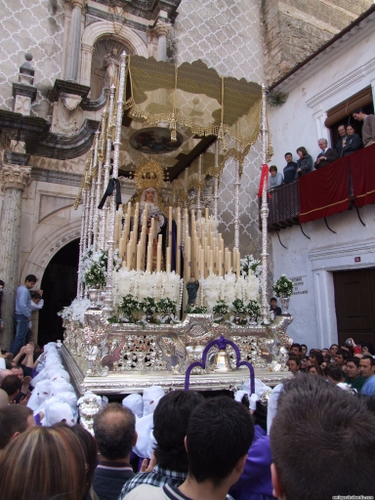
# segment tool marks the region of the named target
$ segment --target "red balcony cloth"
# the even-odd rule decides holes
[[[375,144],[356,152],[352,155],[348,156],[350,163],[350,172],[352,179],[355,205],[359,207],[364,206],[368,204],[375,203]]]
[[[299,179],[300,210],[299,221],[302,223],[323,218],[349,209],[349,156],[338,160],[332,164],[310,173],[306,174]]]

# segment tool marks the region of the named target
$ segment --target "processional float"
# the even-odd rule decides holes
[[[266,182],[261,189],[262,252],[260,261],[240,257],[239,192],[244,159],[261,132],[264,168],[267,160],[268,143],[265,89],[256,83],[222,77],[200,61],[178,67],[167,63],[123,54],[117,87],[110,87],[106,107],[87,162],[76,206],[83,204],[77,298],[62,313],[65,329],[63,355],[78,392],[89,390],[102,394],[120,394],[135,392],[156,384],[168,388],[182,388],[187,384],[196,389],[222,389],[240,385],[249,378],[249,365],[265,383],[274,384],[285,375],[286,348],[290,341],[285,329],[292,320],[290,315],[270,317],[268,298],[267,203]],[[235,160],[234,197],[234,246],[229,250],[218,230],[218,196],[220,176],[228,159]],[[211,138],[213,152],[208,159],[202,154],[182,172],[174,172],[174,180],[168,179],[172,153],[182,147],[193,149],[197,137]],[[124,142],[134,150],[138,164],[129,168],[136,192],[128,203],[122,204],[120,174],[124,155]],[[165,153],[165,166],[153,160],[151,155]],[[134,131],[123,126],[124,114],[132,120]],[[211,179],[211,191],[207,194],[207,179]]]

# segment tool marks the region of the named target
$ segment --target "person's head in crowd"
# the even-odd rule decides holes
[[[313,364],[307,368],[307,373],[311,375],[324,376],[323,370],[319,364]]]
[[[279,399],[277,412],[274,418],[270,433],[270,443],[273,462],[271,470],[274,495],[280,500],[311,500],[337,498],[338,495],[373,495],[375,490],[375,477],[372,466],[375,462],[375,435],[374,416],[366,407],[365,403],[350,393],[327,383],[322,377],[301,376],[294,378],[287,383]],[[313,446],[315,453],[308,452]]]
[[[346,128],[344,124],[340,124],[342,125],[339,125],[337,131],[338,129],[338,133],[341,138],[347,137],[346,136]]]
[[[7,376],[2,380],[2,384],[1,387],[8,395],[9,399],[9,403],[13,403],[14,400],[18,395],[20,391],[22,383],[18,376],[13,374]]]
[[[312,351],[310,354],[309,359],[312,365],[320,365],[323,363],[324,359],[322,353],[318,351]]]
[[[12,374],[17,376],[21,381],[22,382],[24,378],[24,373],[22,367],[15,365],[16,366],[12,366],[11,370]]]
[[[4,390],[0,388],[0,409],[9,405],[9,400],[8,395]]]
[[[310,364],[309,356],[304,356],[301,360],[300,370],[302,371],[306,371],[308,367],[311,363]]]
[[[270,303],[271,309],[275,309],[277,306],[277,299],[276,297],[272,297],[270,300]]]
[[[137,434],[135,428],[135,416],[131,410],[118,403],[110,403],[97,412],[94,418],[93,428],[98,448],[103,460],[112,461],[120,459],[124,460],[129,459],[131,451],[137,440]]]
[[[324,362],[328,363],[327,364],[331,362],[331,357],[330,353],[326,353],[328,354],[323,354],[323,358]]]
[[[327,139],[323,138],[320,138],[318,141],[318,145],[321,150],[324,151],[328,148],[328,143]]]
[[[301,357],[302,351],[301,345],[297,343],[293,343],[290,348],[290,353],[295,355],[296,356]]]
[[[158,465],[164,469],[168,469],[181,472],[187,472],[188,468],[187,456],[183,445],[189,418],[192,412],[204,399],[202,395],[193,391],[176,390],[165,395],[159,402],[156,408],[153,416],[154,426],[153,433],[157,444],[154,452]]]
[[[5,369],[0,370],[0,388],[2,384],[2,382],[6,376],[12,375],[12,373],[10,369],[7,368]]]
[[[337,384],[345,381],[345,375],[341,367],[334,363],[330,363],[332,364],[327,365],[324,370],[324,375],[327,379],[327,380],[336,385]]]
[[[269,169],[269,172],[273,178],[274,177],[276,176],[278,170],[276,165],[271,165]]]
[[[22,405],[9,405],[0,409],[0,454],[8,444],[8,443],[15,439],[22,433],[28,429],[34,427],[35,423],[32,410],[26,406]]]
[[[86,479],[84,454],[78,438],[65,426],[58,426],[54,427],[35,427],[22,434],[8,445],[0,459],[0,498],[21,500],[50,499],[78,500],[83,498]]]
[[[367,409],[374,415],[375,418],[375,396],[363,395],[359,394],[359,396],[363,401],[366,405]]]
[[[302,351],[301,355],[302,357],[307,355],[308,349],[306,344],[300,344],[301,346]]]
[[[301,159],[306,156],[308,155],[308,153],[305,147],[301,146],[302,147],[299,147],[296,151],[300,159]]]
[[[38,292],[36,291],[32,291],[31,293],[30,291],[31,299],[35,304],[39,304],[39,303],[42,299],[42,295]]]
[[[363,108],[357,108],[352,112],[352,116],[355,120],[359,121],[363,121],[367,116]]]
[[[340,347],[336,344],[332,344],[329,349],[330,351],[331,357],[333,360],[335,356],[339,348]]]
[[[296,375],[299,371],[301,363],[299,356],[295,356],[294,354],[289,354],[289,358],[287,362],[287,366],[289,371],[292,372],[293,375]]]
[[[346,364],[346,360],[350,357],[350,355],[349,351],[341,348],[337,351],[334,359],[334,363],[342,367]]]
[[[375,351],[371,343],[367,343],[363,342],[361,347],[363,355],[364,354],[369,354],[373,356],[374,354],[375,356]]]
[[[291,152],[286,152],[284,156],[287,163],[289,163],[293,162],[293,156]]]
[[[374,375],[375,373],[375,360],[372,356],[368,355],[364,355],[360,360],[359,362],[360,372],[363,377],[367,379]]]
[[[356,133],[356,131],[354,127],[350,124],[346,126],[346,132],[348,136],[350,136]]]
[[[354,380],[360,376],[360,369],[359,365],[360,361],[359,358],[355,357],[351,357],[347,359],[346,366],[346,373],[347,377],[351,380]]]
[[[182,493],[192,499],[191,492],[196,490],[196,496],[202,498],[203,491],[209,491],[212,498],[215,491],[218,492],[217,498],[221,498],[220,491],[226,493],[232,485],[236,483],[243,471],[249,449],[254,437],[254,427],[251,416],[245,406],[225,396],[209,398],[198,406],[191,415],[187,428],[185,443],[189,466],[187,480],[178,488]]]
[[[30,290],[34,287],[38,280],[37,279],[35,275],[31,274],[28,274],[25,279],[25,283],[24,283],[27,289],[28,288]]]
[[[92,435],[78,423],[69,428],[78,438],[84,453],[85,459],[86,481],[86,486],[83,498],[86,499],[93,482],[94,474],[97,463],[97,449],[96,442]],[[63,424],[56,424],[59,425],[65,425]]]
[[[328,348],[323,348],[321,351],[321,352],[323,356],[323,357],[331,352],[329,350]]]

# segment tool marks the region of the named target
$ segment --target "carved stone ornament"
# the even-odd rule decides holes
[[[23,191],[31,182],[31,168],[25,167],[21,167],[16,165],[6,164],[3,163],[0,172],[0,181],[2,185],[2,190],[13,188],[14,189],[18,189]]]
[[[166,36],[167,36],[171,28],[171,27],[170,23],[159,20],[155,26],[154,29],[155,34],[159,37],[163,35]]]
[[[62,94],[61,96],[61,100],[65,107],[70,111],[72,111],[78,107],[82,100],[82,97],[77,95],[71,94]]]

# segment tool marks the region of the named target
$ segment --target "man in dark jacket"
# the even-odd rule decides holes
[[[318,140],[318,144],[321,150],[321,152],[318,156],[314,165],[316,170],[317,169],[318,169],[336,161],[339,157],[335,149],[331,148],[328,148],[328,142],[326,139],[322,138]]]
[[[117,500],[123,485],[127,480],[134,476],[133,470],[130,464],[130,453],[137,440],[137,434],[135,428],[135,415],[127,408],[123,408],[119,403],[110,403],[105,407],[95,416],[93,428],[99,451],[101,455],[101,459],[95,471],[93,484],[94,490],[100,500]]]
[[[339,157],[341,157],[343,152],[343,148],[345,147],[347,137],[346,128],[344,124],[340,124],[338,128],[338,133],[340,137],[335,146],[335,149]]]

